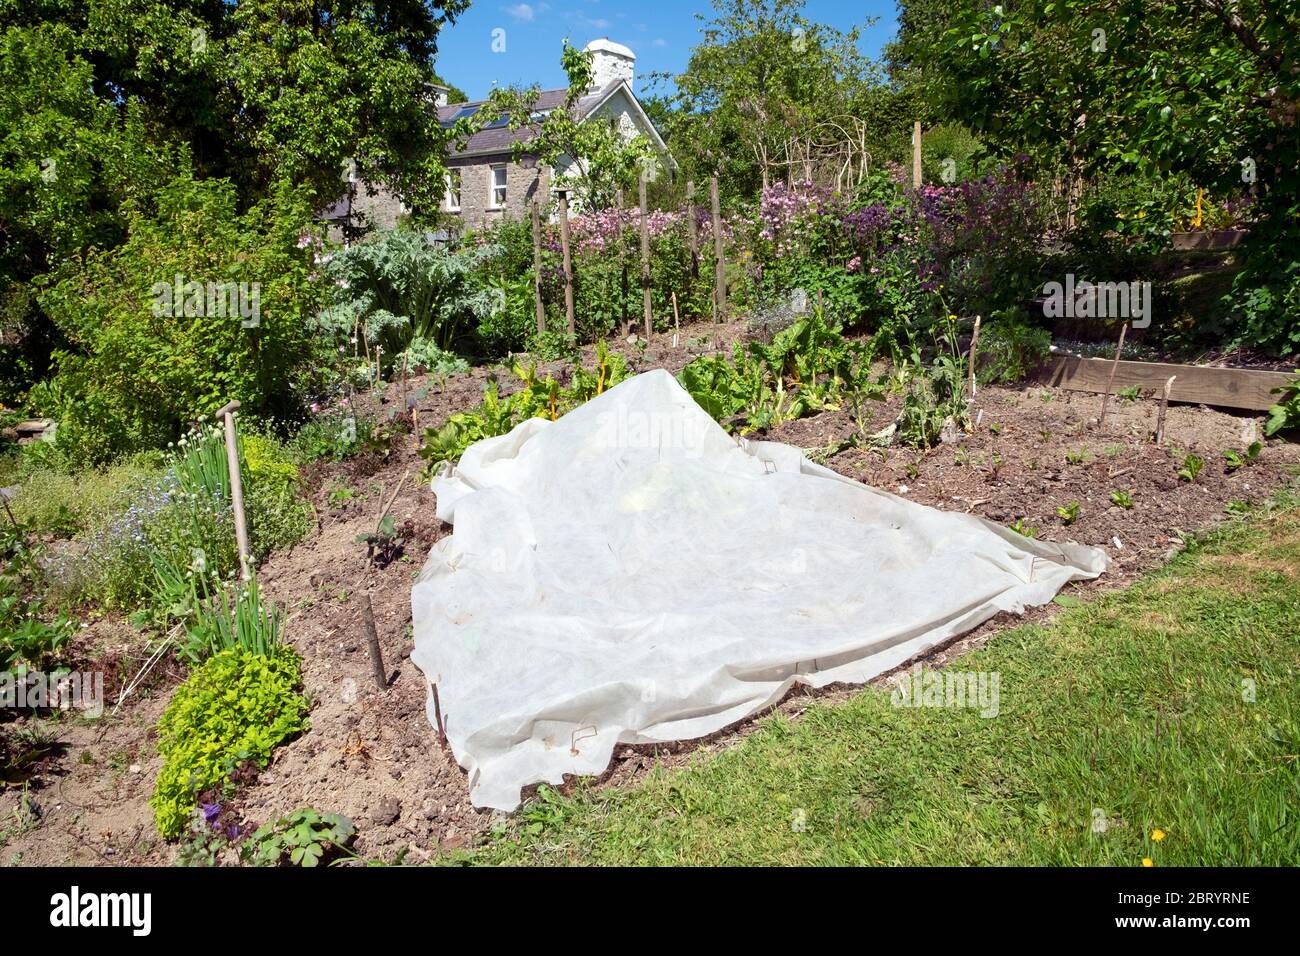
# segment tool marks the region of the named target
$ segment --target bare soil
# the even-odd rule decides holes
[[[388,456],[313,468],[306,483],[318,515],[318,531],[292,550],[269,558],[258,578],[286,615],[286,633],[303,656],[305,688],[312,700],[311,729],[277,750],[269,766],[241,791],[230,811],[247,829],[304,805],[349,815],[357,825],[356,851],[362,858],[424,862],[440,851],[468,845],[493,823],[493,815],[469,805],[465,775],[427,721],[424,678],[411,662],[410,587],[433,543],[452,530],[434,517],[435,497],[419,480],[418,438],[400,434]],[[981,390],[975,407],[979,425],[957,442],[927,450],[850,448],[826,458],[826,465],[845,475],[938,508],[978,514],[1005,525],[1018,519],[1041,539],[1103,546],[1116,562],[1099,581],[1070,586],[1079,592],[1118,588],[1175,553],[1183,535],[1229,520],[1224,510],[1229,501],[1260,502],[1293,478],[1300,466],[1300,447],[1270,441],[1257,461],[1232,473],[1224,468],[1223,451],[1244,449],[1258,437],[1260,418],[1187,405],[1169,408],[1166,447],[1152,445],[1157,403],[1112,401],[1105,425],[1095,424],[1102,397],[1032,386]],[[176,846],[157,839],[148,800],[159,765],[153,728],[185,669],[165,660],[114,715],[112,689],[104,718],[91,722],[73,716],[11,721],[5,735],[45,727],[52,740],[44,756],[0,792],[0,860],[9,864],[162,864],[175,860]],[[442,384],[422,377],[391,385],[381,401],[364,400],[379,414],[414,403],[422,430],[477,404],[488,376],[496,373],[507,391],[507,371],[476,369]],[[619,346],[636,372],[662,366],[675,373],[696,355],[743,334],[742,324],[692,328],[672,347],[671,334]],[[780,426],[767,437],[818,452],[855,434],[885,427],[899,411],[896,403],[880,403],[859,427],[843,412],[829,412]],[[75,656],[128,676],[143,662],[141,637],[121,619],[90,619],[75,641]],[[742,738],[754,725],[748,721],[701,741],[619,751],[601,786],[620,786],[653,766],[678,763]],[[374,529],[383,507],[396,490],[392,513],[404,538],[402,554],[384,566],[368,566],[357,536]],[[940,665],[1026,618],[1002,615],[927,656]],[[389,683],[382,691],[374,682],[361,607],[369,595]],[[1206,464],[1195,483],[1177,478],[1181,460],[1172,449],[1201,456]],[[778,707],[798,714],[812,694],[798,690]],[[1069,524],[1056,511],[1078,501],[1078,518]],[[1132,496],[1131,509],[1111,503],[1112,490]],[[1047,619],[1057,610],[1051,604],[1025,617]],[[840,686],[816,696],[847,696],[857,690]]]

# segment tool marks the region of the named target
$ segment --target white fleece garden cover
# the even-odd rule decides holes
[[[468,776],[474,805],[513,810],[525,785],[604,771],[616,746],[693,738],[712,733],[777,701],[794,684],[861,683],[1000,612],[1048,602],[1066,582],[1099,576],[1108,561],[1099,549],[1034,541],[974,516],[939,511],[847,479],[807,460],[798,449],[777,443],[736,441],[711,419],[668,372],[659,369],[635,376],[554,422],[531,418],[503,436],[480,441],[432,482],[439,517],[454,524],[454,533],[436,543],[413,589],[414,661],[437,688],[449,743]]]

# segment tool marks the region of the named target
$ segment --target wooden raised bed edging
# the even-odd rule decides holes
[[[1271,371],[1130,361],[1119,361],[1115,368],[1114,385],[1116,389],[1135,386],[1152,396],[1159,396],[1170,376],[1176,376],[1169,401],[1257,411],[1265,411],[1278,402],[1281,396],[1271,393],[1273,389],[1287,386],[1294,378],[1293,374]],[[1051,356],[1040,368],[1036,377],[1039,382],[1068,390],[1100,393],[1105,391],[1114,360],[1107,358],[1084,358],[1068,354]]]
[[[1171,248],[1176,251],[1205,250],[1223,250],[1235,248],[1249,233],[1247,229],[1227,229],[1175,232],[1170,234]]]

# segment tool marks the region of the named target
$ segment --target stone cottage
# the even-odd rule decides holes
[[[440,208],[461,230],[480,228],[504,217],[526,217],[534,197],[547,201],[557,172],[525,152],[516,160],[514,149],[516,142],[525,142],[536,133],[530,129],[510,130],[504,118],[472,135],[461,150],[448,157],[448,185]],[[635,55],[629,48],[604,38],[589,42],[584,49],[592,54],[593,77],[591,87],[576,105],[581,121],[613,122],[628,139],[640,133],[647,138],[670,170],[677,167],[664,142],[635,95]],[[376,193],[350,177],[347,194],[323,214],[337,236],[351,237],[373,228],[392,228],[407,211],[398,198],[380,188]],[[435,87],[435,104],[444,127],[479,110],[484,101],[446,104],[446,90]],[[541,91],[533,108],[539,116],[566,103],[567,88]]]

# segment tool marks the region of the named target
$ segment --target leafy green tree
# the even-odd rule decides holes
[[[907,0],[893,59],[947,97],[946,109],[1008,151],[1022,150],[1076,184],[1099,172],[1128,173],[1154,181],[1182,173],[1219,195],[1251,192],[1259,219],[1252,235],[1249,266],[1237,282],[1239,333],[1244,339],[1282,351],[1300,349],[1300,260],[1293,251],[1300,231],[1300,137],[1295,129],[1300,87],[1295,37],[1300,29],[1300,7],[1265,0],[1117,3],[1106,0],[1059,0],[994,4],[965,0],[939,4]]]
[[[0,306],[0,334],[7,348],[0,373],[28,380],[45,372],[50,350],[62,344],[36,302],[32,282],[66,259],[116,245],[126,236],[129,203],[136,216],[156,207],[158,191],[181,176],[229,180],[238,211],[248,210],[286,185],[305,188],[304,220],[340,194],[345,163],[355,158],[361,177],[390,188],[418,213],[435,211],[443,192],[446,144],[472,131],[465,123],[443,130],[431,103],[438,32],[466,9],[469,0],[136,0],[0,0]],[[14,401],[27,382],[13,380],[0,393]]]
[[[685,71],[675,78],[676,91],[672,143],[696,174],[718,173],[729,190],[745,196],[789,175],[801,178],[809,169],[811,156],[833,141],[858,139],[859,128],[850,122],[879,81],[878,69],[858,51],[859,29],[843,31],[809,21],[803,14],[804,0],[713,0],[713,16],[698,15],[704,40],[694,48]]]
[[[308,212],[305,187],[280,186],[271,196],[240,216],[234,187],[226,181],[182,178],[159,191],[154,209],[126,204],[127,238],[112,249],[91,251],[60,266],[40,300],[67,345],[55,354],[56,372],[34,391],[34,403],[59,420],[58,444],[74,464],[102,464],[126,452],[165,445],[230,399],[238,399],[250,413],[284,417],[295,413],[303,369],[315,348],[307,323],[319,305],[319,284],[311,281],[311,246],[301,241],[301,224]]]

